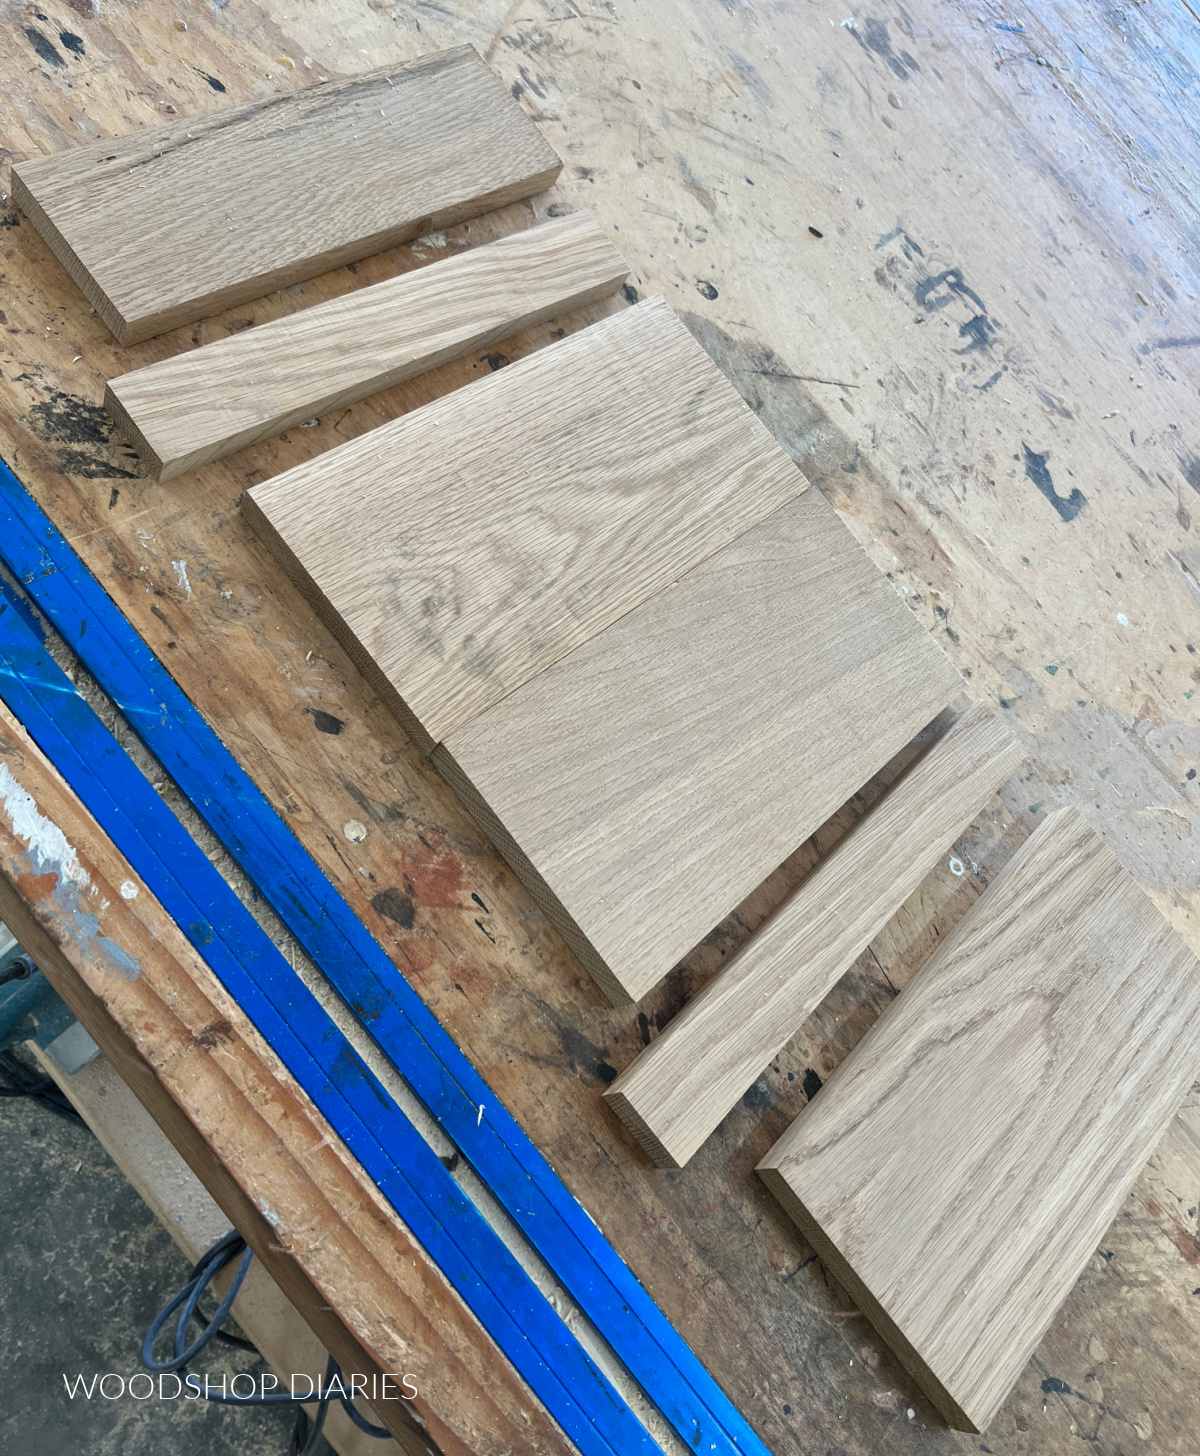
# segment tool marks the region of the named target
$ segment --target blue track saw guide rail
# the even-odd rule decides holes
[[[451,1139],[686,1446],[696,1452],[770,1456],[763,1444],[583,1209],[178,685],[11,471],[0,461],[0,560],[83,663]],[[495,1340],[584,1456],[653,1456],[660,1448],[317,1001],[48,653],[37,620],[19,594],[0,584],[0,694],[323,1113]]]

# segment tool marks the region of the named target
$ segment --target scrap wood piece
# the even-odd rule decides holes
[[[1129,1192],[1195,1074],[1200,1054],[1200,962],[1076,809],[1053,814],[1025,844],[759,1165],[760,1173],[818,1252],[953,1427],[981,1433],[993,1418]]]
[[[976,703],[957,719],[831,852],[719,974],[672,1021],[605,1092],[605,1098],[659,1167],[682,1167],[908,897],[1018,764],[1022,755],[1011,733],[991,707]]]
[[[855,791],[940,712],[961,687],[959,674],[818,492],[810,490],[779,508],[661,592],[448,736],[433,759],[608,997],[616,1004],[640,998]]]
[[[144,367],[108,381],[104,404],[153,477],[163,482],[341,405],[346,405],[558,315],[613,294],[630,271],[589,213],[578,213],[542,225]]]
[[[561,1456],[572,1449],[361,1167],[113,843],[8,711],[0,703],[0,913],[77,1016],[344,1370],[371,1376],[411,1374],[420,1392],[412,1405],[445,1456],[515,1451]],[[374,1408],[406,1451],[421,1452],[399,1402],[376,1400]]]
[[[12,196],[122,345],[129,344],[533,194],[553,183],[562,165],[533,122],[468,45],[343,80],[302,89],[14,164]]]
[[[612,316],[250,490],[243,500],[248,518],[424,752],[728,542],[809,485],[667,305],[656,297]]]

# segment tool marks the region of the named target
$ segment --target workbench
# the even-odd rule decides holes
[[[82,557],[776,1456],[988,1452],[1056,1456],[1082,1442],[1099,1456],[1142,1450],[1191,1456],[1200,1448],[1200,1086],[1193,1093],[994,1425],[982,1438],[949,1431],[754,1175],[755,1164],[1047,811],[1075,803],[1193,948],[1200,951],[1200,423],[1197,418],[1200,23],[1183,0],[1112,6],[918,3],[852,16],[814,4],[735,0],[493,0],[391,5],[384,0],[218,0],[7,4],[1,40],[4,189],[9,161],[470,41],[511,88],[567,164],[550,193],[123,351],[4,192],[0,221],[0,455]],[[859,815],[878,784],[857,797],[634,1010],[613,1010],[240,516],[244,489],[597,318],[609,305],[564,318],[160,487],[144,480],[99,403],[108,377],[579,206],[591,208],[634,270],[628,297],[663,294],[962,670],[970,694],[999,704],[1027,753],[1026,767],[885,930],[684,1172],[657,1172],[602,1103],[603,1090]],[[318,1270],[238,1197],[218,1152],[194,1137],[182,1150],[331,1349],[366,1368],[430,1347],[418,1413],[444,1451],[566,1451],[566,1443],[445,1282],[380,1207],[359,1214],[361,1247],[387,1235],[393,1264]]]

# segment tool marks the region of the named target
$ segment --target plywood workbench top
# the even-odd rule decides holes
[[[6,5],[0,35],[3,158],[25,157],[470,41],[508,85],[567,164],[561,184],[538,198],[127,350],[117,347],[34,231],[9,205],[0,218],[0,451],[149,640],[775,1452],[965,1456],[979,1439],[948,1431],[753,1175],[756,1162],[1045,813],[1074,803],[1195,950],[1200,950],[1200,447],[1197,353],[1198,24],[1184,5],[1007,4],[874,6],[853,19],[814,5],[453,0],[438,9],[379,0],[116,5]],[[593,211],[630,264],[636,294],[662,293],[968,676],[971,693],[1001,706],[1028,762],[682,1173],[656,1173],[602,1102],[602,1090],[865,806],[861,798],[799,853],[639,1009],[613,1011],[240,517],[244,489],[619,306],[597,305],[160,487],[142,480],[99,405],[106,378],[581,205]],[[1200,1419],[1200,1096],[1192,1095],[984,1441],[997,1456],[1061,1456],[1083,1441],[1095,1455],[1195,1456]]]

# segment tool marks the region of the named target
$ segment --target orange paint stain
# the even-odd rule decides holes
[[[462,895],[464,876],[463,865],[456,855],[450,852],[424,851],[411,857],[406,856],[403,865],[405,876],[410,886],[414,901],[428,908],[459,908]]]
[[[58,875],[52,872],[37,875],[27,872],[18,876],[17,885],[23,897],[33,903],[50,897],[54,892],[58,884]]]

